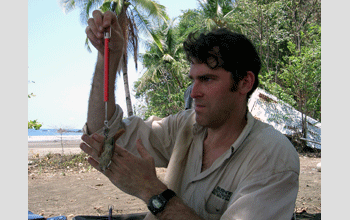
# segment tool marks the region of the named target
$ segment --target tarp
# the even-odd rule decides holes
[[[274,96],[268,93],[264,89],[257,88],[250,98],[248,102],[248,106],[249,110],[255,118],[263,122],[267,123],[271,125],[285,135],[289,135],[290,136],[298,132],[302,133],[302,113],[298,111],[288,104],[278,99]],[[313,141],[321,143],[321,123],[316,120],[312,118],[307,116],[307,129],[308,127],[307,139]],[[314,148],[321,149],[321,145],[307,141],[307,146]]]

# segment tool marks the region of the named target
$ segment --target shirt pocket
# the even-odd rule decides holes
[[[218,187],[214,189],[207,200],[205,206],[206,211],[211,214],[217,214],[221,215],[226,211],[229,201],[229,199],[226,195],[226,197],[221,194],[218,193],[218,188],[220,189],[222,188]]]

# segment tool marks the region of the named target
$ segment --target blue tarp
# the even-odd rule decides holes
[[[64,216],[59,216],[47,218],[47,219],[40,215],[35,214],[30,211],[28,211],[28,220],[46,220],[44,219],[49,220],[66,220],[68,219]]]

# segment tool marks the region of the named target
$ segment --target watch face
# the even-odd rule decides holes
[[[154,207],[154,208],[158,209],[162,207],[162,204],[159,200],[155,199],[152,201],[152,203]]]

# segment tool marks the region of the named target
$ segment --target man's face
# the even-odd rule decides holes
[[[218,128],[230,119],[236,115],[234,113],[237,108],[237,102],[242,101],[241,97],[239,96],[238,92],[232,92],[231,89],[233,84],[233,80],[230,72],[227,71],[222,68],[212,69],[208,67],[205,63],[192,63],[189,76],[193,81],[193,87],[191,95],[195,102],[196,122],[202,126],[212,128]]]

